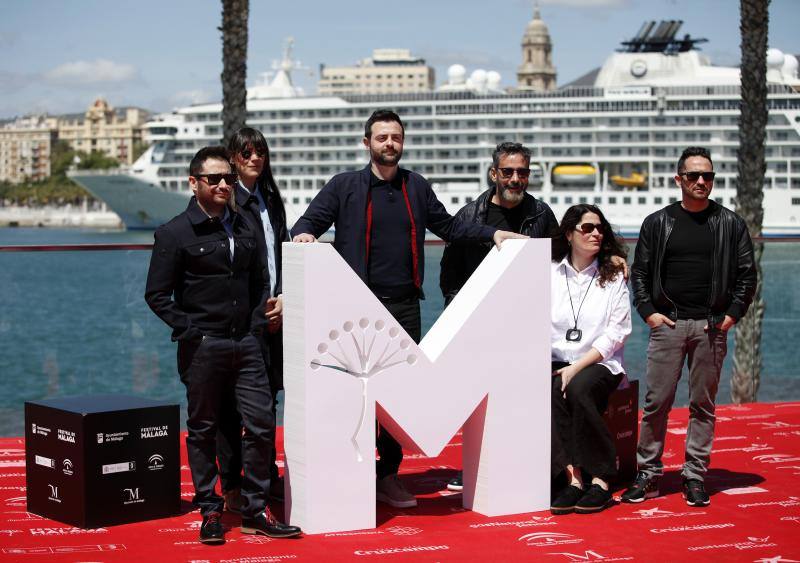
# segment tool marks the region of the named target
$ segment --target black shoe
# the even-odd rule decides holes
[[[459,492],[463,490],[463,473],[459,472],[455,477],[448,481],[447,485],[447,489],[451,491]]]
[[[267,510],[251,518],[242,518],[241,533],[246,534],[258,534],[267,536],[273,538],[288,538],[298,536],[302,534],[302,530],[298,527],[284,524],[275,519],[273,515]]]
[[[270,499],[274,501],[280,502],[284,502],[285,498],[284,489],[284,479],[280,477],[270,480],[269,495]]]
[[[200,530],[199,539],[200,542],[206,544],[221,544],[225,542],[224,533],[224,529],[221,522],[221,514],[218,512],[212,512],[203,517],[203,518]]]
[[[646,499],[654,498],[659,496],[659,487],[658,483],[659,477],[655,476],[648,477],[644,472],[639,472],[631,485],[621,496],[621,501],[627,503],[638,503],[642,502]]]
[[[710,499],[705,490],[703,481],[696,479],[687,479],[683,481],[683,495],[688,506],[701,507],[708,506],[710,503]]]
[[[586,492],[575,505],[574,509],[576,513],[583,514],[588,514],[602,511],[612,502],[612,496],[610,491],[603,489],[599,484],[592,484]]]
[[[584,494],[583,489],[573,485],[569,485],[562,490],[551,504],[550,510],[553,515],[562,515],[572,513],[575,509],[576,505]]]

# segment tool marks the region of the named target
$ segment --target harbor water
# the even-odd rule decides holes
[[[185,405],[185,392],[175,370],[175,344],[170,341],[170,329],[147,308],[143,296],[150,252],[141,250],[119,251],[17,252],[0,254],[0,436],[22,435],[24,401],[62,396],[101,393],[124,393],[171,401]],[[768,242],[762,261],[766,307],[762,341],[763,363],[759,401],[800,400],[800,349],[793,340],[800,332],[800,297],[797,292],[800,275],[800,242]],[[152,243],[152,232],[4,228],[0,230],[0,245],[111,243]],[[443,303],[438,286],[439,261],[444,247],[440,245],[426,245],[425,299],[422,306],[423,332],[427,331],[442,311]],[[644,382],[648,328],[634,312],[634,329],[625,347],[625,365],[629,377]],[[732,332],[717,403],[730,403],[730,379],[734,341]],[[485,353],[503,354],[502,327],[486,327]],[[679,385],[676,405],[687,404],[686,376]],[[538,292],[520,280],[519,292]]]

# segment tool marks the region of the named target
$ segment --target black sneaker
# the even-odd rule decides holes
[[[653,476],[649,477],[643,472],[639,472],[631,485],[621,496],[621,501],[627,503],[639,503],[645,500],[659,496],[658,476]]]
[[[451,491],[459,492],[463,490],[463,473],[459,472],[456,476],[451,479],[447,484],[447,489]]]
[[[200,542],[206,544],[221,544],[225,542],[224,535],[224,529],[221,522],[221,514],[218,512],[212,512],[203,517],[203,518],[200,530],[199,539]]]
[[[273,538],[288,538],[298,536],[302,534],[302,530],[298,527],[284,524],[275,519],[268,509],[252,518],[242,518],[241,529],[241,533],[246,534],[264,535]]]
[[[551,504],[550,510],[553,515],[562,515],[572,513],[575,509],[576,505],[584,494],[583,489],[573,485],[569,485],[562,490]]]
[[[592,484],[586,492],[575,505],[574,512],[581,514],[588,514],[602,511],[611,503],[612,497],[610,491],[603,489],[599,484]]]
[[[683,481],[683,496],[685,499],[687,505],[697,507],[704,507],[710,505],[710,500],[709,496],[705,490],[703,481],[696,479],[687,479]]]

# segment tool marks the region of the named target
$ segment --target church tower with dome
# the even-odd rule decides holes
[[[517,71],[517,90],[551,91],[556,89],[556,71],[551,59],[552,45],[548,28],[541,18],[538,3],[534,8],[534,15],[532,20],[528,23],[521,43],[523,60]]]

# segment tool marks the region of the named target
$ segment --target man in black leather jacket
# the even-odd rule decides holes
[[[651,330],[648,349],[647,390],[637,453],[639,472],[635,481],[622,497],[623,502],[639,502],[658,495],[658,480],[663,471],[661,459],[669,414],[684,361],[688,357],[689,387],[689,421],[686,438],[686,457],[682,472],[684,497],[689,506],[708,506],[710,500],[704,488],[704,478],[709,464],[715,423],[715,400],[722,364],[727,351],[727,331],[746,313],[755,292],[757,277],[750,235],[743,219],[709,198],[715,176],[709,150],[699,147],[689,147],[682,153],[674,180],[682,192],[682,200],[648,216],[641,227],[632,270],[634,305]]]
[[[505,142],[497,145],[493,153],[493,166],[489,171],[489,179],[493,185],[474,201],[467,204],[456,214],[455,219],[470,223],[487,224],[534,238],[547,238],[559,226],[549,205],[527,193],[529,179],[530,149],[518,143]],[[491,249],[493,244],[457,241],[447,243],[441,260],[440,285],[447,306]]]

